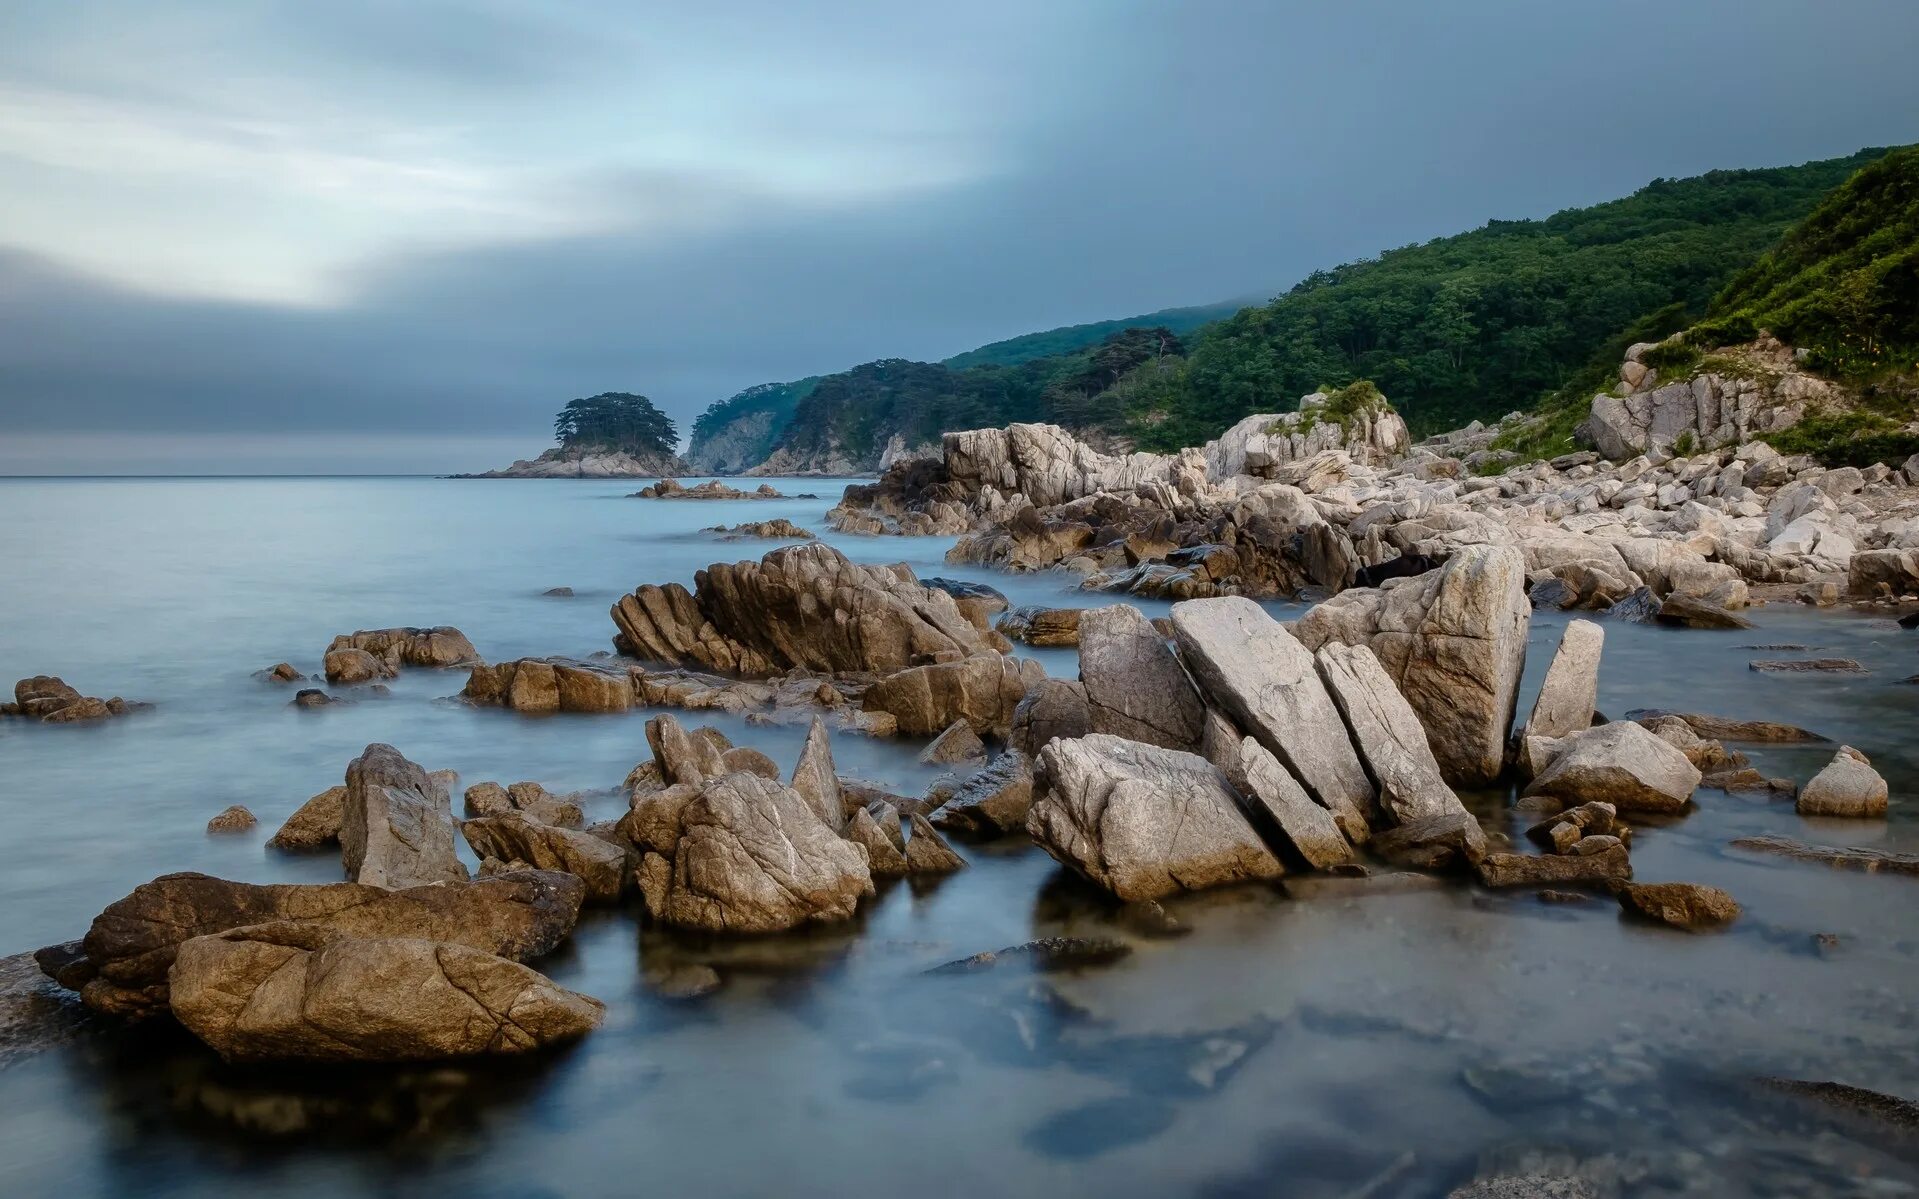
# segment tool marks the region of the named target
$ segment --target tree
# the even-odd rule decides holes
[[[678,434],[673,421],[658,410],[646,396],[630,393],[602,393],[596,396],[571,400],[556,417],[554,425],[557,440],[566,449],[603,449],[640,455],[673,453],[677,446]]]

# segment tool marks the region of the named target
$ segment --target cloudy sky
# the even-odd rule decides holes
[[[225,0],[10,0],[0,8],[0,473],[431,471],[480,468],[538,451],[565,399],[607,390],[645,391],[682,422],[739,387],[895,356],[936,358],[1032,329],[1282,290],[1311,269],[1503,217],[1535,216],[1624,194],[1654,176],[1795,162],[1919,139],[1919,5],[1907,0],[1669,0],[1571,5],[1527,0],[1257,2],[1253,0],[649,4],[606,0]]]

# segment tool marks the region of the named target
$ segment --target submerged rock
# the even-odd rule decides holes
[[[1131,954],[1133,947],[1125,942],[1110,938],[1050,937],[992,951],[985,951],[929,969],[925,973],[934,975],[969,974],[1000,967],[1018,965],[1037,972],[1047,972],[1108,965]]]
[[[1895,852],[1864,847],[1838,847],[1805,843],[1774,835],[1736,838],[1729,844],[1734,848],[1770,854],[1868,873],[1890,873],[1919,875],[1919,854]]]
[[[1796,726],[1769,721],[1732,719],[1696,713],[1683,713],[1662,709],[1636,709],[1626,713],[1625,719],[1647,725],[1666,717],[1676,717],[1686,723],[1698,737],[1728,741],[1745,741],[1771,743],[1798,743],[1826,741],[1825,737]]]
[[[1553,885],[1584,882],[1592,883],[1631,878],[1632,870],[1626,848],[1615,841],[1599,853],[1587,855],[1563,854],[1535,855],[1505,852],[1489,853],[1477,865],[1482,884],[1493,888],[1530,885]]]
[[[465,945],[412,938],[356,938],[314,925],[276,922],[195,938],[182,945],[169,975],[172,1011],[181,1024],[228,1060],[345,1062],[430,1060],[528,1052],[584,1035],[600,1024],[605,1008],[598,1000],[563,989],[527,967]]]
[[[1690,931],[1723,927],[1738,918],[1741,908],[1731,895],[1719,888],[1697,884],[1683,883],[1636,884],[1621,883],[1614,887],[1614,894],[1624,911],[1643,918]]]
[[[1047,786],[1033,804],[1027,826],[1030,834],[1050,855],[1123,900],[1144,900],[1246,880],[1278,878],[1284,871],[1239,809],[1237,796],[1217,768],[1195,755],[1095,733],[1079,740],[1055,740],[1041,750],[1040,763]]]

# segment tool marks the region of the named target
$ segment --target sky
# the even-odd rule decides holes
[[[609,0],[225,0],[9,0],[0,7],[0,474],[441,472],[497,466],[550,445],[552,414],[568,399],[610,390],[647,393],[685,429],[705,406],[742,388],[890,357],[937,359],[1009,335],[1174,306],[1277,295],[1309,271],[1437,235],[1622,196],[1655,177],[1798,162],[1919,140],[1919,5],[1907,0],[1632,0],[1574,5],[1526,0],[1180,0],[613,3]]]

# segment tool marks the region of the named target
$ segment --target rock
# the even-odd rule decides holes
[[[931,816],[932,823],[943,829],[976,837],[1000,836],[1025,829],[1033,798],[1035,782],[1032,759],[1021,750],[1013,749],[1000,755],[989,765],[966,780]]]
[[[724,752],[731,747],[716,730],[704,729],[689,732],[671,714],[663,714],[646,721],[645,732],[661,778],[668,782],[698,785],[726,774]]]
[[[1838,673],[1861,674],[1868,673],[1867,668],[1855,660],[1844,658],[1814,658],[1787,660],[1755,660],[1749,663],[1749,670],[1765,673]]]
[[[364,651],[380,659],[394,671],[400,666],[436,668],[468,667],[481,663],[480,657],[470,641],[457,628],[442,626],[431,628],[402,627],[377,630],[363,630],[336,636],[328,648],[328,653],[348,649]]]
[[[1015,708],[1009,739],[1011,746],[1034,757],[1046,743],[1056,738],[1072,739],[1084,736],[1092,731],[1090,702],[1082,682],[1045,678],[1030,689]]]
[[[1572,804],[1603,800],[1622,812],[1676,813],[1684,810],[1702,775],[1683,753],[1636,723],[1624,721],[1595,727],[1565,739],[1564,746],[1551,763],[1526,789],[1525,793],[1549,795]]]
[[[478,857],[524,862],[535,868],[577,875],[586,884],[586,901],[599,904],[618,903],[628,877],[627,853],[619,846],[587,832],[540,823],[521,810],[466,821],[460,826],[462,835]]]
[[[1588,835],[1611,835],[1615,829],[1617,810],[1613,804],[1601,801],[1591,801],[1564,810],[1530,827],[1527,831],[1528,838],[1541,846],[1552,848],[1556,852],[1567,852],[1572,843]]]
[[[506,810],[522,812],[538,823],[569,829],[579,829],[585,825],[584,813],[576,800],[553,795],[537,782],[524,781],[515,783],[504,789],[508,808],[477,812],[472,811],[472,790],[467,793],[468,814],[472,816],[500,815]]]
[[[1646,725],[1666,717],[1676,717],[1686,723],[1698,737],[1727,741],[1741,741],[1771,743],[1797,743],[1826,741],[1825,737],[1796,726],[1766,721],[1732,719],[1695,713],[1681,713],[1660,709],[1636,709],[1626,713],[1625,719]]]
[[[209,820],[205,829],[210,833],[220,833],[241,832],[253,828],[257,823],[256,817],[243,805],[231,805]]]
[[[998,631],[1013,640],[1037,647],[1063,647],[1080,645],[1081,623],[1085,608],[1053,608],[1031,605],[1008,610],[1000,617],[995,626]]]
[[[641,888],[651,915],[665,923],[714,932],[770,933],[809,923],[848,920],[862,898],[874,893],[866,849],[840,837],[793,788],[741,772],[706,781],[680,814],[682,831],[671,859],[649,852],[641,870]]]
[[[1664,597],[1657,614],[1658,623],[1699,629],[1749,629],[1755,627],[1753,622],[1699,596],[1675,592]]]
[[[542,596],[554,598],[573,598],[575,594],[574,589],[569,586],[556,586],[542,592]]]
[[[1085,611],[1079,622],[1079,673],[1088,698],[1093,731],[1153,745],[1189,751],[1198,747],[1204,708],[1185,671],[1159,631],[1136,608],[1124,604]]]
[[[84,696],[57,676],[40,675],[22,679],[16,682],[14,690],[15,703],[9,706],[12,714],[38,719],[45,723],[72,723],[102,719],[149,707],[145,704],[128,704],[117,697],[107,700]]]
[[[816,543],[778,548],[756,562],[716,564],[697,574],[693,593],[678,584],[643,586],[614,606],[615,648],[640,659],[758,678],[800,669],[824,672],[890,672],[928,663],[954,661],[977,653],[994,657],[1004,641],[967,620],[950,594],[921,584],[905,564],[887,567],[854,564],[829,546]]]
[[[1325,869],[1353,860],[1353,849],[1331,812],[1313,801],[1275,756],[1254,738],[1244,737],[1239,744],[1236,769],[1227,770],[1227,776],[1243,794],[1253,800],[1278,829],[1292,849],[1312,868]]]
[[[957,720],[963,720],[978,732],[1004,736],[1009,733],[1013,714],[1028,690],[1042,682],[1045,668],[1033,660],[988,655],[905,669],[882,678],[865,692],[861,702],[866,711],[891,714],[901,735],[929,737],[942,732]]]
[[[348,685],[395,677],[399,671],[384,660],[362,649],[347,647],[327,651],[322,665],[328,683],[338,685]]]
[[[1421,722],[1368,647],[1329,643],[1315,655],[1318,671],[1350,731],[1354,745],[1365,768],[1378,787],[1379,807],[1392,824],[1424,823],[1438,819],[1456,824],[1468,814],[1445,780]],[[1463,826],[1477,831],[1477,823],[1468,819]]]
[[[1552,660],[1525,729],[1528,736],[1563,738],[1591,727],[1597,691],[1598,671],[1604,639],[1604,628],[1590,621],[1574,620],[1569,623]]]
[[[1686,883],[1635,884],[1622,882],[1614,885],[1614,894],[1624,911],[1640,917],[1689,931],[1721,928],[1735,920],[1741,912],[1739,904],[1725,891],[1715,887]]]
[[[539,957],[555,948],[572,930],[585,892],[578,880],[566,875],[526,872],[468,883],[448,883],[390,891],[355,883],[260,885],[227,881],[196,873],[165,874],[105,908],[93,922],[81,944],[84,969],[69,960],[63,985],[80,982],[82,999],[96,1011],[134,1017],[147,1015],[167,1004],[167,974],[180,945],[193,938],[251,925],[288,921],[323,925],[346,935],[415,937],[458,943],[517,960]]]
[[[1375,792],[1348,738],[1338,710],[1317,673],[1312,654],[1256,604],[1239,596],[1181,602],[1172,609],[1173,628],[1184,662],[1208,698],[1285,765],[1315,801],[1332,813],[1347,841],[1362,844],[1369,834],[1368,813],[1375,805]]]
[[[984,629],[990,626],[995,616],[1006,611],[1009,606],[1007,598],[1003,593],[987,584],[966,580],[934,576],[920,580],[923,585],[943,591],[953,597],[963,615],[977,627]]]
[[[1050,937],[992,951],[985,951],[929,969],[925,973],[931,975],[969,974],[1004,966],[1019,965],[1035,972],[1050,972],[1108,965],[1130,955],[1133,946],[1112,938]]]
[[[1836,847],[1804,843],[1773,835],[1738,838],[1729,843],[1734,848],[1789,857],[1798,860],[1869,873],[1884,872],[1919,876],[1919,854],[1894,852],[1862,847]]]
[[[1446,1199],[1602,1199],[1602,1191],[1591,1181],[1574,1175],[1522,1174],[1507,1174],[1477,1179],[1454,1189],[1447,1194]],[[1613,453],[1607,448],[1609,441],[1595,437],[1604,452]],[[1599,404],[1596,399],[1594,408],[1597,415]]]
[[[605,1007],[596,1000],[565,990],[525,966],[464,945],[411,938],[358,938],[306,924],[279,922],[195,938],[181,946],[169,976],[172,1010],[183,1026],[230,1061],[386,1062],[448,1059],[480,1055],[526,1053],[584,1035],[600,1024]]]
[[[65,946],[54,946],[34,954],[24,953],[0,958],[0,1072],[15,1063],[63,1043],[81,1031],[88,1021],[85,1009],[62,992],[53,977],[59,970],[59,958]]]
[[[424,770],[388,745],[375,743],[347,767],[340,835],[343,865],[350,880],[388,888],[406,888],[434,882],[467,880],[466,868],[458,861],[454,841],[455,828],[447,789],[434,783]]]
[[[496,782],[484,781],[466,788],[463,797],[464,813],[468,819],[506,814],[516,810],[506,789]]]
[[[850,841],[867,849],[870,872],[874,878],[903,876],[908,873],[908,863],[902,847],[894,838],[904,839],[899,832],[899,817],[896,811],[891,815],[893,836],[889,837],[879,818],[866,808],[855,809],[843,835]]]
[[[1278,878],[1283,869],[1239,810],[1237,797],[1217,768],[1196,755],[1127,741],[1101,733],[1074,740],[1055,740],[1041,750],[1040,762],[1045,784],[1032,807],[1026,828],[1047,853],[1123,900],[1144,900],[1241,881]]]
[[[911,834],[906,843],[905,854],[907,874],[918,876],[950,874],[964,868],[966,863],[939,834],[923,814],[916,812],[909,819]]]
[[[985,757],[986,747],[967,722],[960,720],[950,725],[935,738],[921,753],[918,760],[923,764],[934,765],[950,764]]]
[[[1888,808],[1888,785],[1863,754],[1849,746],[1841,746],[1830,763],[1800,790],[1795,810],[1802,816],[1873,818],[1886,816]]]
[[[1376,834],[1367,847],[1370,852],[1382,860],[1399,866],[1430,870],[1470,867],[1482,860],[1488,851],[1487,839],[1477,820],[1462,808],[1457,812],[1418,817]]]
[[[1919,593],[1919,548],[1884,548],[1858,551],[1852,555],[1847,566],[1849,593],[1861,597],[1899,596]]]
[[[773,520],[741,523],[729,527],[715,526],[704,531],[720,533],[728,541],[750,538],[786,540],[814,540],[816,536],[812,531],[798,526],[787,518],[778,518]]]
[[[528,714],[625,712],[637,702],[635,674],[626,670],[563,658],[528,658],[473,667],[460,698],[477,705],[498,705]],[[647,697],[646,702],[657,702],[654,697]]]
[[[843,793],[835,769],[829,733],[823,721],[816,717],[812,722],[800,755],[795,765],[789,786],[797,793],[824,825],[837,830],[844,824],[845,816]]]
[[[283,683],[304,681],[305,676],[289,662],[281,662],[256,673],[256,677],[268,682]]]
[[[338,844],[347,790],[345,786],[335,786],[316,794],[292,814],[267,843],[270,848],[298,851],[317,849]]]
[[[1631,868],[1627,851],[1623,845],[1613,844],[1600,853],[1591,855],[1566,855],[1556,854],[1534,855],[1507,852],[1489,853],[1477,865],[1482,884],[1493,888],[1590,882],[1631,878]]]
[[[1378,590],[1353,589],[1340,593],[1308,612],[1294,628],[1302,644],[1315,651],[1331,641],[1369,645],[1420,719],[1447,782],[1454,786],[1486,786],[1501,774],[1523,668],[1531,608],[1525,595],[1525,556],[1508,546],[1466,545],[1439,570],[1408,579],[1395,580]]]
[[[290,705],[302,709],[316,709],[344,701],[337,700],[319,688],[304,688],[297,691]]]

